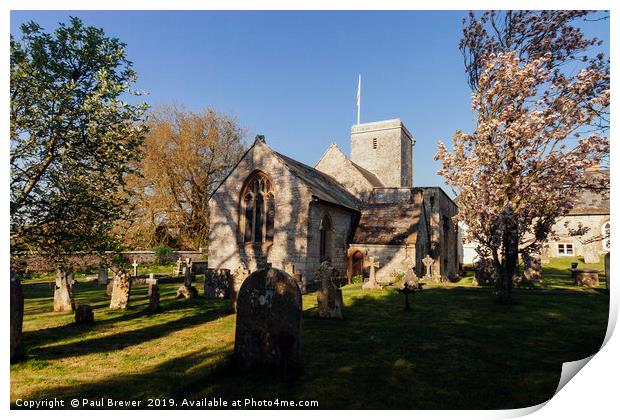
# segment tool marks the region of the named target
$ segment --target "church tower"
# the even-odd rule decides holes
[[[415,142],[411,134],[399,119],[389,120],[353,125],[351,129],[351,161],[376,175],[385,187],[413,187],[413,146]]]

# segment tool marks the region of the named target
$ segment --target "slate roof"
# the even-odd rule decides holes
[[[273,151],[276,156],[281,159],[286,166],[298,177],[303,181],[312,192],[315,197],[323,201],[342,206],[355,210],[359,209],[360,203],[358,199],[346,190],[343,186],[330,176],[320,171],[277,152]]]
[[[421,195],[416,195],[414,202],[408,203],[392,203],[370,204],[364,206],[361,210],[361,217],[352,242],[355,244],[370,244],[393,245],[415,244],[417,240],[417,236],[420,224],[423,222],[422,217],[423,206],[421,204]]]

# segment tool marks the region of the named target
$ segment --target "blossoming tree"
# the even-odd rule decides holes
[[[498,298],[503,302],[511,302],[512,280],[517,266],[519,254],[536,252],[551,233],[553,224],[572,207],[575,195],[585,178],[585,169],[600,161],[609,151],[608,138],[591,128],[596,118],[609,107],[608,69],[590,65],[571,76],[556,72],[550,64],[553,59],[551,52],[529,60],[520,58],[515,50],[490,54],[484,59],[472,99],[472,108],[476,117],[476,130],[469,135],[459,131],[454,135],[451,152],[441,141],[435,159],[442,162],[442,168],[439,172],[460,195],[458,219],[468,224],[468,239],[478,241],[480,254],[491,257],[497,277]]]

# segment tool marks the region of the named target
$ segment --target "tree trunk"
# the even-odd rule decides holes
[[[22,332],[24,308],[24,299],[20,281],[14,273],[11,273],[10,290],[10,359],[11,363],[19,360],[23,356],[22,339]]]
[[[501,262],[500,277],[498,283],[498,301],[503,304],[512,304],[512,298],[513,278],[517,267],[518,259],[518,236],[514,222],[508,224],[504,231],[502,245],[503,258]]]

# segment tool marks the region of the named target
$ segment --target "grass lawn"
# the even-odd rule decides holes
[[[171,263],[161,265],[154,263],[146,265],[138,265],[138,275],[143,276],[148,276],[149,273],[160,274],[172,274],[176,264],[171,262]],[[47,273],[32,273],[26,276],[22,281],[23,284],[28,284],[46,282],[54,281],[56,275],[52,272]],[[74,277],[77,281],[84,280],[89,276],[97,276],[98,270],[93,268],[92,270],[76,271]],[[113,276],[112,270],[108,270],[108,274],[110,278]]]
[[[75,290],[76,302],[90,304],[95,308],[96,326],[83,329],[72,324],[73,314],[52,313],[52,291],[48,284],[24,284],[25,302],[24,337],[28,358],[23,362],[11,366],[11,405],[18,398],[94,398],[145,399],[149,397],[183,398],[220,397],[229,400],[252,398],[258,399],[317,400],[320,408],[486,409],[523,407],[543,402],[552,396],[558,383],[562,362],[584,358],[597,351],[606,335],[609,297],[601,293],[549,294],[534,292],[516,292],[517,305],[506,307],[494,304],[489,289],[461,288],[435,288],[426,290],[412,297],[413,312],[403,312],[403,297],[391,289],[368,293],[355,284],[343,288],[346,321],[324,320],[317,317],[315,294],[304,295],[302,351],[304,373],[290,384],[270,372],[239,373],[229,368],[228,361],[234,346],[235,315],[228,314],[228,301],[199,298],[188,301],[174,299],[176,284],[161,285],[163,312],[156,314],[146,312],[146,286],[132,288],[131,308],[126,311],[110,311],[103,287],[90,283],[78,283]]]

